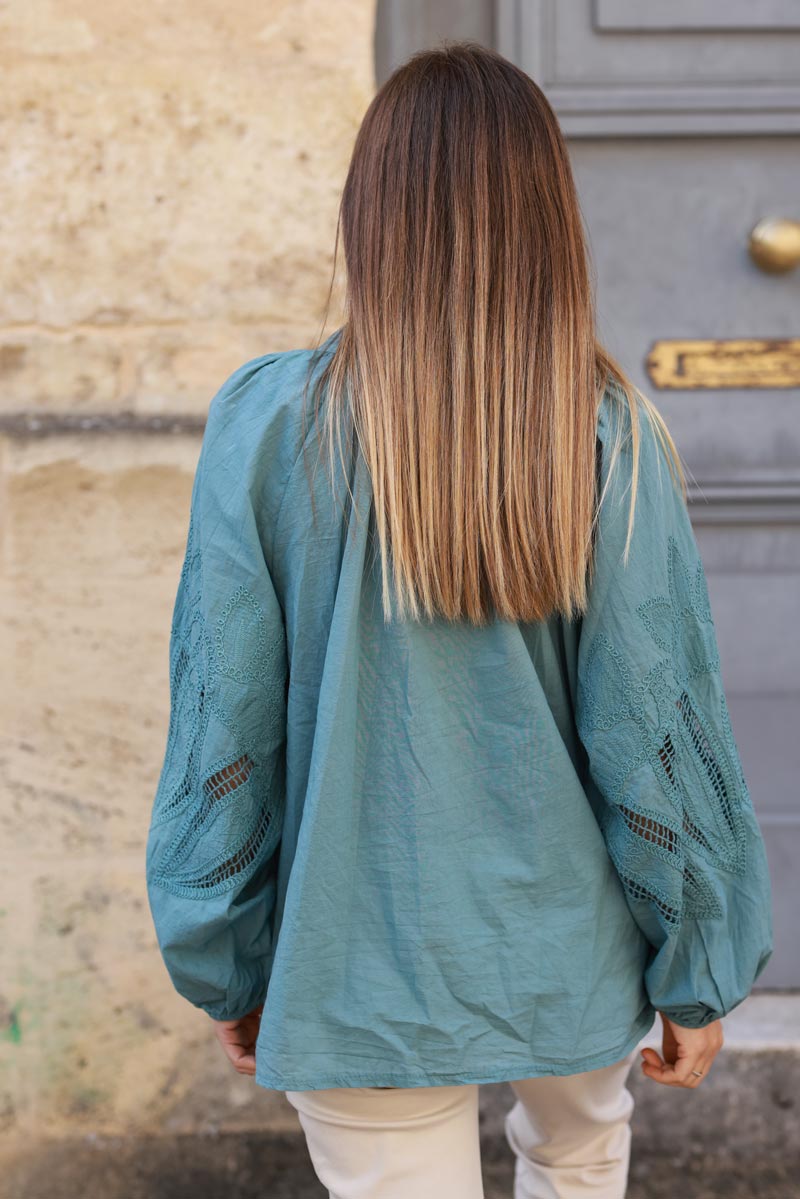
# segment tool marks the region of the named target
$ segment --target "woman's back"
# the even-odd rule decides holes
[[[536,622],[384,621],[370,474],[359,452],[342,464],[357,505],[336,503],[324,472],[308,479],[305,451],[314,459],[319,431],[304,410],[303,385],[312,351],[301,350],[254,359],[232,374],[212,402],[192,498],[192,515],[171,640],[172,717],[148,845],[148,886],[162,953],[177,990],[216,1018],[242,1016],[264,1001],[255,1081],[275,1089],[480,1082],[589,1070],[621,1059],[651,1027],[657,1009],[694,1028],[721,1016],[745,997],[772,950],[769,886],[763,846],[731,733],[703,572],[684,501],[675,490],[648,419],[642,419],[637,516],[625,566],[631,454],[623,447],[598,522],[589,602],[583,617]],[[599,483],[607,482],[611,442],[625,420],[625,407],[607,391],[596,417]],[[338,332],[323,345],[320,367],[335,348]]]

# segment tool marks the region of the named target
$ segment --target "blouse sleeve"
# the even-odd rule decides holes
[[[236,446],[219,433],[221,400],[212,402],[192,491],[186,548],[173,611],[169,647],[170,714],[165,753],[153,805],[146,852],[146,876],[149,902],[162,958],[177,992],[216,1019],[235,1019],[248,1013],[264,1001],[272,957],[271,921],[276,893],[276,851],[280,841],[284,802],[287,658],[283,613],[274,588],[250,499],[237,464]]]
[[[772,896],[765,850],[734,739],[720,671],[720,660],[704,570],[684,498],[673,481],[650,417],[640,404],[640,462],[634,526],[627,565],[623,565],[632,475],[629,411],[601,407],[599,484],[607,486],[611,433],[620,432],[623,445],[600,515],[595,546],[596,569],[579,635],[576,727],[588,757],[590,790],[608,850],[633,916],[651,946],[644,981],[652,1006],[679,1025],[698,1028],[726,1015],[746,997],[772,955]]]

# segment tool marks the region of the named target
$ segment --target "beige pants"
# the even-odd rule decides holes
[[[332,1199],[484,1199],[479,1141],[478,1084],[390,1089],[364,1087],[285,1092],[288,1100],[298,1113],[314,1169]],[[515,1156],[514,1199],[622,1199],[626,1191],[631,1139],[630,1119],[635,1101],[625,1082],[638,1055],[638,1047],[619,1062],[603,1068],[572,1075],[538,1077],[510,1082],[516,1101],[505,1118],[505,1136]]]

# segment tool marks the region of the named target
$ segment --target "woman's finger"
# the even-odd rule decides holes
[[[254,1055],[244,1051],[240,1054],[230,1053],[228,1055],[232,1063],[239,1073],[250,1076],[255,1074],[256,1063]]]
[[[665,1085],[688,1087],[694,1087],[701,1081],[701,1077],[692,1074],[693,1070],[701,1071],[702,1054],[692,1053],[677,1059],[675,1063],[665,1063],[659,1058],[658,1062],[648,1060],[643,1067],[643,1072],[657,1081]]]
[[[692,1087],[699,1085],[708,1077],[714,1058],[714,1053],[708,1051],[701,1055],[700,1060],[692,1067],[691,1082]],[[694,1071],[699,1071],[699,1076],[694,1075]]]
[[[254,1039],[251,1032],[244,1022],[215,1022],[215,1033],[227,1057],[239,1073],[254,1076],[256,1064]]]
[[[665,1085],[679,1086],[693,1089],[700,1085],[707,1076],[713,1063],[723,1044],[723,1034],[721,1021],[714,1021],[705,1028],[696,1030],[673,1024],[668,1018],[663,1018],[664,1032],[661,1055],[649,1047],[642,1050],[642,1071],[649,1077]]]
[[[642,1065],[652,1065],[658,1067],[665,1065],[662,1059],[656,1050],[650,1047],[642,1048]]]

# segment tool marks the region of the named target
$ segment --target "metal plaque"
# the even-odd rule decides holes
[[[800,387],[800,338],[794,339],[670,340],[655,341],[648,353],[645,364],[650,381],[659,389],[755,389]]]

